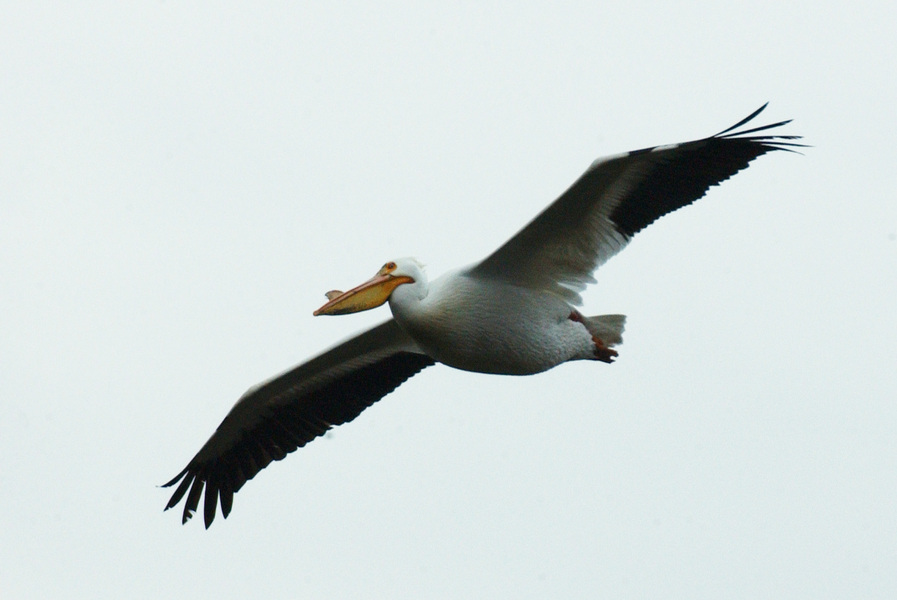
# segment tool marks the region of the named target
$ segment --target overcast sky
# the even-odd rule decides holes
[[[4,3],[0,9],[0,538],[0,594],[5,598],[894,598],[897,594],[897,180],[894,3],[648,3],[631,1],[523,4],[369,3],[88,3]],[[696,204],[653,224],[599,272],[585,297],[585,314],[624,312],[630,319],[617,363],[576,363],[523,379],[469,374],[440,366],[424,371],[354,421],[265,470],[236,495],[232,515],[205,532],[199,518],[182,528],[178,511],[162,512],[171,492],[157,487],[183,468],[246,388],[387,317],[388,308],[341,318],[312,318],[327,290],[359,284],[392,257],[417,256],[434,276],[487,255],[557,196],[598,156],[711,135],[771,101],[759,122],[795,118],[785,132],[804,135],[812,149],[764,156]]]

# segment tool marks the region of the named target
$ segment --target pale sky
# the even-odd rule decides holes
[[[897,597],[897,151],[895,72],[897,9],[893,3],[739,3],[551,2],[537,8],[506,4],[333,3],[90,3],[88,8],[52,3],[8,3],[0,7],[0,593],[3,598],[892,598]],[[413,254],[432,276],[486,256],[556,197],[598,156],[711,135],[731,125],[768,100],[758,124],[794,118],[783,132],[803,135],[811,149],[762,157],[697,203],[652,225],[598,272],[582,312],[628,314],[627,332],[616,364],[576,363],[524,378],[477,375],[438,366],[424,371],[353,421],[266,469],[236,495],[232,515],[205,531],[199,518],[182,528],[179,511],[162,512],[171,492],[157,487],[183,468],[246,388],[389,316],[387,307],[357,316],[312,318],[326,291],[358,284],[390,259]]]

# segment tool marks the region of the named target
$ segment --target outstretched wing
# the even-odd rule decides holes
[[[389,320],[270,380],[248,390],[233,407],[212,436],[183,470],[163,487],[169,487],[179,483],[165,509],[175,507],[187,495],[182,522],[186,523],[197,509],[205,488],[204,518],[207,529],[214,520],[219,499],[223,516],[227,517],[232,508],[233,494],[273,460],[281,460],[289,453],[322,435],[331,427],[351,421],[368,407],[424,368],[434,364],[434,360],[422,353],[393,320]]]
[[[581,303],[580,292],[594,280],[592,273],[627,244],[633,235],[659,218],[701,198],[711,186],[719,184],[747,166],[754,159],[770,151],[784,150],[803,145],[791,142],[800,136],[755,135],[789,123],[785,121],[741,131],[734,131],[753,119],[765,108],[766,104],[735,125],[711,137],[684,143],[648,148],[596,160],[574,184],[516,235],[483,261],[471,268],[469,275],[505,280],[519,285],[554,291],[575,304]]]

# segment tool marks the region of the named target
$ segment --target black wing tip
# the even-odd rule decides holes
[[[182,524],[186,524],[193,516],[198,508],[199,502],[207,482],[188,466],[172,479],[159,487],[168,488],[180,483],[165,506],[163,512],[173,508],[179,504],[186,494],[187,497],[182,515]],[[204,514],[206,530],[215,518],[216,506],[210,506],[211,502],[210,498],[214,497],[217,505],[217,493],[210,495],[210,489],[205,489],[205,499]]]
[[[721,137],[744,125],[752,120],[765,110],[769,104],[769,100],[747,116],[735,124],[713,136],[714,137]],[[781,125],[790,122],[790,120],[773,125],[774,126]],[[735,136],[739,134],[731,134]]]
[[[159,487],[166,488],[170,487],[174,485],[178,482],[188,473],[189,467],[185,467],[184,469],[168,482],[160,485]]]
[[[740,141],[761,150],[757,156],[773,150],[782,150],[801,154],[793,148],[808,148],[812,146],[794,141],[804,139],[799,135],[780,135],[776,134],[764,135],[750,135],[781,127],[791,123],[794,119],[789,119],[740,131],[736,130],[754,119],[769,105],[768,101],[752,113],[731,126],[710,137],[676,144],[647,147],[626,153],[627,156],[633,156],[649,154],[658,150],[668,148],[674,149],[678,147],[703,144],[716,141]]]
[[[730,127],[714,135],[709,139],[719,139],[742,140],[754,143],[768,150],[781,150],[797,152],[791,148],[811,147],[805,144],[792,141],[802,139],[801,135],[770,135],[756,136],[751,134],[767,131],[790,124],[794,119],[788,119],[770,124],[759,126],[744,130],[736,131],[754,119],[769,105],[768,101],[746,117]]]
[[[796,135],[776,135],[772,130],[790,123],[790,119],[756,127],[740,129],[758,116],[768,106],[767,102],[737,123],[713,136],[684,143],[661,146],[630,153],[629,156],[663,151],[666,155],[656,163],[650,179],[644,180],[632,193],[635,201],[621,203],[609,214],[615,228],[622,236],[631,237],[661,217],[685,206],[702,197],[711,186],[718,185],[746,167],[759,156],[779,150],[798,153],[797,149],[808,146],[796,141],[803,138]],[[682,164],[689,167],[680,170]]]

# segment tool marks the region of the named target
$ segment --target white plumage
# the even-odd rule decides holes
[[[569,360],[597,359],[592,320],[585,320],[563,295],[558,294],[552,286],[518,285],[479,274],[474,266],[444,275],[429,285],[418,263],[413,259],[397,259],[394,274],[411,276],[416,281],[395,288],[388,300],[394,319],[423,352],[438,362],[460,369],[491,374],[526,375],[545,371]],[[611,345],[621,341],[623,316],[596,319],[613,320],[618,328],[609,338]],[[575,314],[581,321],[570,319]]]

